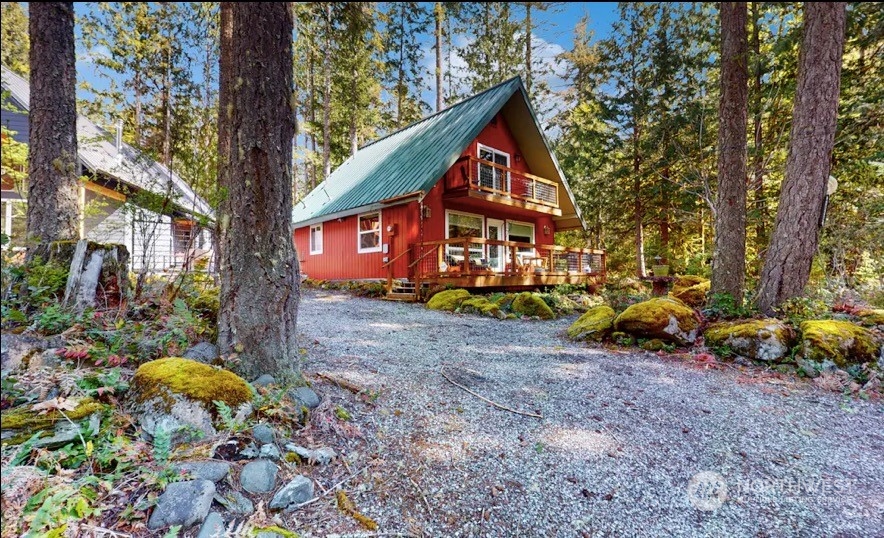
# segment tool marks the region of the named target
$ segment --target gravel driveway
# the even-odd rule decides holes
[[[649,353],[625,353],[571,343],[560,336],[574,317],[550,322],[512,320],[504,321],[429,311],[422,305],[356,298],[339,293],[307,290],[299,311],[299,330],[311,347],[304,371],[332,373],[381,394],[373,402],[359,403],[341,388],[321,386],[328,398],[346,402],[364,436],[344,458],[352,469],[373,458],[372,471],[347,487],[360,510],[377,521],[382,531],[427,536],[772,536],[884,536],[884,406],[818,390],[810,383],[731,368],[709,368],[685,358],[660,357]],[[502,405],[544,415],[539,419],[499,410],[449,383],[439,374],[442,368],[453,380]],[[308,535],[325,536],[321,522],[310,525]],[[714,510],[725,491],[727,500]]]

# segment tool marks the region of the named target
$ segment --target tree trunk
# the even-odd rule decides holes
[[[784,301],[802,294],[809,278],[813,258],[817,250],[823,209],[836,130],[841,69],[845,31],[846,3],[804,3],[804,25],[786,170],[779,201],[777,215],[759,285],[758,306],[764,313],[769,314]]]
[[[331,137],[330,127],[331,89],[331,30],[332,8],[331,3],[326,3],[325,20],[325,47],[323,65],[324,81],[323,104],[323,180],[327,179],[331,173],[330,137]]]
[[[294,127],[292,111],[293,66],[292,49],[293,14],[288,3],[234,3],[230,6],[233,28],[230,72],[227,79],[231,114],[226,115],[231,141],[225,185],[228,195],[227,213],[222,217],[230,222],[223,252],[218,338],[219,348],[229,358],[232,368],[248,380],[265,373],[278,376],[299,375],[296,317],[299,298],[299,262],[293,245],[291,164]]]
[[[219,61],[218,127],[218,165],[217,169],[218,177],[217,184],[220,192],[229,182],[226,175],[230,158],[231,141],[229,129],[232,111],[231,106],[232,76],[233,72],[232,59],[232,43],[233,29],[231,12],[233,3],[229,2],[221,2],[220,10],[219,36],[220,40]],[[222,251],[226,242],[225,238],[230,222],[223,217],[231,215],[228,204],[230,198],[226,193],[220,203],[221,210],[215,224],[215,263],[216,271],[220,271],[223,264]]]
[[[745,2],[721,2],[720,7],[721,29],[721,90],[719,111],[718,162],[718,193],[716,202],[715,235],[711,287],[711,294],[729,294],[737,305],[741,305],[745,278],[746,220],[746,183],[748,84],[747,6]]]
[[[403,126],[403,110],[404,102],[407,92],[407,87],[405,77],[404,61],[406,33],[406,3],[402,2],[400,6],[400,24],[401,32],[399,36],[398,49],[399,56],[396,91],[397,95],[397,108],[396,127],[399,128]]]
[[[29,36],[30,40],[30,82],[28,199],[27,210],[27,238],[29,244],[75,239],[79,236],[78,159],[76,121],[76,80],[73,3],[69,2],[47,2],[30,4]]]
[[[531,96],[532,80],[532,25],[531,14],[532,2],[525,2],[526,16],[525,22],[526,34],[526,47],[525,51],[526,65],[526,89],[529,96]]]
[[[764,162],[762,116],[763,110],[762,79],[763,73],[761,57],[759,28],[760,24],[759,2],[752,2],[753,27],[752,42],[752,48],[755,59],[753,82],[753,130],[754,140],[752,189],[754,202],[754,210],[756,221],[755,231],[757,247],[760,251],[767,242],[767,233],[766,229],[767,209],[764,194]]]
[[[641,179],[639,173],[640,171],[641,159],[639,151],[639,140],[640,132],[636,122],[633,132],[633,172],[634,176],[633,183],[634,210],[635,244],[636,251],[637,273],[638,278],[643,278],[646,274],[646,269],[644,249],[643,214],[641,198]]]
[[[442,46],[442,26],[444,14],[444,8],[441,2],[437,2],[434,9],[435,21],[435,38],[436,60],[435,74],[436,76],[436,112],[441,111],[444,105],[443,96]]]

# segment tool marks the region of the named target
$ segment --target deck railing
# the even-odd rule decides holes
[[[474,237],[465,237],[412,244],[410,266],[416,278],[421,280],[456,273],[460,276],[481,275],[500,275],[504,276],[527,275],[576,275],[597,276],[605,274],[605,251],[487,239]]]
[[[559,208],[558,184],[554,181],[481,159],[470,156],[462,169],[467,178],[455,178],[447,184],[447,188],[467,187],[472,190],[554,208]],[[459,180],[467,180],[468,185]]]

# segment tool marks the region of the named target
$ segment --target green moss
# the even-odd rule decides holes
[[[641,343],[640,347],[645,350],[654,352],[663,350],[667,344],[659,339],[652,339]]]
[[[884,309],[875,309],[871,310],[867,310],[861,311],[857,314],[863,325],[869,326],[884,325]]]
[[[467,290],[461,289],[457,289],[453,290],[448,290],[439,292],[434,295],[427,304],[427,308],[434,310],[453,311],[457,309],[463,300],[470,296],[470,294]]]
[[[213,367],[193,360],[173,357],[147,362],[139,367],[132,381],[132,387],[139,396],[140,401],[146,401],[156,396],[167,397],[162,390],[165,389],[174,394],[179,394],[189,399],[203,403],[209,409],[214,409],[213,401],[222,401],[228,405],[234,407],[251,400],[252,394],[246,381],[231,372]]]
[[[3,430],[21,430],[21,432],[3,441],[12,445],[21,444],[37,432],[44,431],[46,436],[51,435],[56,423],[65,419],[61,412],[54,410],[44,414],[31,410],[30,406],[21,406],[3,412],[0,421]],[[85,419],[94,413],[103,411],[106,407],[90,398],[82,398],[74,410],[63,412],[67,417],[73,421]]]
[[[568,329],[567,334],[573,340],[602,340],[611,331],[616,314],[612,308],[606,305],[602,305],[590,309],[573,323]]]
[[[832,320],[812,320],[801,323],[800,328],[802,335],[802,354],[805,359],[819,361],[830,360],[840,367],[874,361],[878,352],[879,346],[873,333],[867,329],[849,322]]]
[[[730,352],[753,359],[767,361],[778,360],[784,358],[796,339],[793,330],[778,319],[763,319],[753,320],[717,323],[709,326],[704,333],[705,343],[712,349],[726,349]]]
[[[278,526],[274,526],[262,527],[254,529],[249,536],[260,538],[266,536],[271,536],[275,534],[284,538],[299,538],[298,534]]]
[[[708,293],[712,282],[706,281],[688,287],[680,288],[675,292],[675,286],[673,286],[673,291],[669,293],[671,296],[680,300],[689,306],[698,307],[703,306],[706,302]]]
[[[693,342],[695,338],[699,323],[692,309],[679,300],[669,297],[660,297],[629,306],[615,319],[614,326],[615,330],[629,333],[635,336],[649,338],[656,338],[681,344]]]
[[[555,315],[552,310],[541,297],[536,294],[529,292],[524,292],[516,296],[512,303],[512,310],[516,313],[525,316],[538,317],[541,319],[553,319]]]
[[[681,275],[673,282],[671,291],[672,295],[676,295],[685,290],[701,284],[708,284],[710,280],[701,276],[691,275]]]
[[[509,309],[516,297],[516,294],[508,293],[496,299],[496,303],[500,308],[505,309]]]
[[[465,313],[471,313],[489,316],[492,317],[497,317],[500,311],[500,307],[495,303],[490,301],[484,296],[472,296],[462,301],[459,307],[459,311]]]

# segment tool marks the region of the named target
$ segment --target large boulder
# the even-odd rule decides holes
[[[884,326],[884,309],[868,309],[859,311],[857,315],[860,319],[861,323],[866,326]]]
[[[614,326],[615,330],[625,332],[637,337],[648,338],[657,338],[682,345],[694,342],[697,336],[699,322],[693,309],[677,299],[670,297],[660,297],[632,305],[625,310],[615,319]]]
[[[231,372],[188,359],[173,357],[147,362],[139,367],[132,380],[130,392],[133,403],[133,414],[145,432],[153,437],[159,429],[175,434],[183,429],[193,428],[208,436],[216,434],[213,422],[217,412],[215,401],[223,402],[234,410],[249,403],[252,397],[252,390],[246,381]],[[177,441],[182,440],[179,434],[172,437]]]
[[[157,530],[176,525],[187,527],[201,523],[208,515],[216,489],[214,483],[208,480],[195,480],[170,483],[157,500],[157,504],[148,521],[148,529]]]
[[[512,311],[516,314],[527,317],[538,317],[546,320],[555,318],[555,314],[552,310],[540,296],[534,293],[528,292],[522,292],[516,296],[511,305]]]
[[[58,447],[74,441],[79,441],[80,437],[88,438],[97,434],[100,424],[100,416],[105,406],[89,398],[73,399],[58,404],[64,407],[63,412],[53,409],[49,401],[44,409],[35,410],[30,406],[21,406],[4,411],[0,420],[0,434],[3,444],[15,445],[23,443],[39,432],[40,436],[34,443],[33,447]]]
[[[569,337],[573,340],[594,340],[599,341],[605,338],[612,330],[614,321],[616,314],[612,308],[606,305],[601,305],[590,309],[573,323],[569,328],[567,332]]]
[[[746,320],[713,324],[705,330],[704,336],[707,346],[714,348],[725,348],[737,355],[760,361],[779,361],[786,357],[795,341],[795,335],[792,329],[781,321],[776,319],[764,319],[762,320]]]
[[[434,310],[453,311],[457,309],[464,300],[470,296],[469,290],[461,289],[456,289],[452,290],[447,290],[436,293],[427,303],[427,308]]]
[[[711,282],[703,277],[690,275],[686,275],[677,278],[673,283],[672,289],[670,293],[671,296],[680,300],[686,304],[693,307],[699,307],[705,305],[707,299],[707,295],[711,286]]]
[[[800,330],[802,336],[801,353],[804,359],[816,361],[830,360],[840,367],[875,361],[880,349],[880,344],[873,333],[867,329],[846,321],[826,320],[812,320],[801,323]]]
[[[463,300],[460,304],[459,311],[463,313],[469,313],[499,318],[501,313],[500,306],[494,302],[489,301],[487,297],[483,296],[472,296]]]

